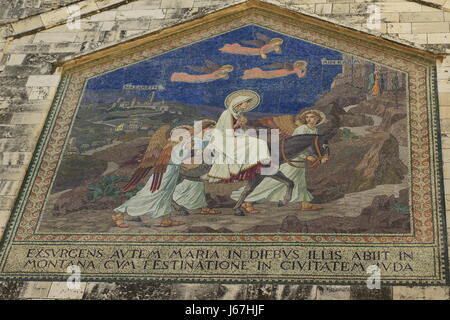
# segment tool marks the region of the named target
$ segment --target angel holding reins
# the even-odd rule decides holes
[[[294,182],[294,187],[291,202],[300,202],[299,211],[312,211],[321,210],[323,207],[310,203],[314,196],[307,190],[306,173],[307,162],[312,163],[316,161],[316,157],[312,155],[312,150],[308,148],[291,161],[296,162],[302,162],[306,165],[293,166],[286,162],[280,166],[280,171],[288,178]],[[293,125],[286,125],[286,122],[293,122],[289,116],[282,116],[274,119],[282,122],[275,124],[289,135],[318,135],[317,126],[324,123],[328,122],[324,113],[318,110],[308,110],[301,112],[295,116]],[[255,214],[259,212],[253,207],[253,203],[278,202],[282,200],[286,192],[286,186],[278,181],[267,177],[255,188],[251,194],[247,196],[242,206],[246,213]],[[243,188],[233,192],[231,196],[232,200],[238,200],[243,192]],[[295,125],[295,128],[287,128]],[[287,117],[289,120],[284,121]]]

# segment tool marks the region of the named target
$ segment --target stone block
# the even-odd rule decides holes
[[[400,22],[414,22],[412,23],[421,22],[440,22],[444,21],[444,14],[441,10],[441,12],[420,12],[412,13],[408,12],[402,13],[399,14]]]
[[[448,33],[432,33],[427,35],[427,43],[430,44],[449,44],[450,42],[450,33],[446,32]]]
[[[413,43],[420,44],[427,44],[427,34],[398,34],[398,37],[402,39],[406,40]]]
[[[10,216],[10,210],[0,210],[0,237],[2,236],[5,228]]]
[[[86,286],[87,283],[80,283],[80,288],[78,289],[69,289],[67,283],[65,282],[53,282],[51,285],[48,296],[49,299],[81,299],[83,296]],[[68,277],[70,276],[68,273]]]
[[[316,300],[349,300],[350,298],[350,286],[324,286],[316,285],[318,286],[313,286],[313,289],[311,295],[311,299]]]
[[[328,4],[327,3],[323,4],[316,4],[315,7],[315,13],[319,15],[324,15],[333,13],[332,12],[332,4]]]
[[[11,54],[8,59],[6,63],[6,65],[10,66],[21,65],[23,62],[26,56],[25,54]]]
[[[26,282],[25,287],[20,296],[21,299],[43,299],[47,298],[52,282]]]
[[[47,27],[66,21],[70,15],[69,11],[68,11],[67,7],[63,7],[61,8],[43,13],[40,15],[43,23],[45,27]]]
[[[65,33],[45,32],[41,32],[36,34],[33,42],[36,43],[44,42],[45,43],[59,43],[70,42],[74,42],[77,37],[77,33],[73,32],[69,33]]]
[[[405,33],[410,34],[411,32],[411,23],[387,23],[387,32],[390,33]]]
[[[192,8],[194,4],[194,0],[162,0],[161,3],[161,8],[165,9],[174,8]]]
[[[138,19],[144,17],[148,17],[152,19],[162,19],[165,17],[165,13],[163,10],[159,9],[153,9],[151,10],[127,11],[117,11],[116,20]]]
[[[13,196],[17,194],[19,189],[20,184],[19,181],[5,180],[0,180],[0,196]]]
[[[29,87],[53,87],[58,86],[61,76],[59,75],[30,75],[28,79],[26,86]]]
[[[14,32],[14,34],[18,34],[37,29],[44,27],[44,23],[42,20],[40,16],[34,16],[23,20],[21,20],[17,22],[12,23],[12,27]]]
[[[421,10],[421,5],[417,3],[411,2],[401,1],[397,1],[399,2],[385,2],[377,4],[381,7],[381,12],[400,12],[398,13],[407,12],[420,12]]]
[[[121,3],[125,3],[125,1],[123,0],[95,0],[95,2],[98,8],[101,9],[106,8],[110,6],[117,5]]]
[[[104,11],[86,18],[93,22],[108,21],[112,21],[116,20],[116,17],[117,11]]]
[[[449,22],[421,22],[417,23],[412,23],[412,33],[446,33],[450,31]]]
[[[397,286],[399,287],[393,287],[393,299],[396,300],[449,300],[449,287],[403,287]]]
[[[347,3],[334,3],[332,7],[332,13],[335,14],[348,14],[349,12],[349,4]]]

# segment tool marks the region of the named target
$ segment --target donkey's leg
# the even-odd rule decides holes
[[[188,216],[190,215],[187,209],[184,207],[180,205],[174,200],[172,199],[171,203],[173,208],[177,213],[177,215],[182,216]],[[183,175],[180,174],[178,178],[177,185],[181,183],[182,181],[186,179]],[[188,178],[187,180],[189,180]]]
[[[292,195],[294,187],[294,182],[288,178],[280,171],[279,170],[276,174],[271,176],[271,178],[272,178],[283,183],[287,186],[287,190],[285,196],[283,200],[279,202],[279,206],[283,206],[289,203],[292,198]]]
[[[184,207],[178,204],[176,201],[172,200],[172,205],[174,209],[180,217],[181,216],[188,216],[190,215],[187,209]]]
[[[244,189],[239,199],[233,209],[235,210],[235,215],[240,216],[245,216],[245,214],[241,206],[244,202],[247,196],[251,194],[253,191],[261,182],[265,177],[261,176],[260,174],[256,175],[255,179],[248,182],[248,183]]]

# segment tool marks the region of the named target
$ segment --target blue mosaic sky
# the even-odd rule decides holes
[[[90,80],[87,86],[88,90],[121,90],[125,84],[142,85],[163,85],[165,90],[157,91],[156,100],[176,101],[189,104],[202,105],[221,107],[227,95],[235,90],[244,89],[252,89],[259,93],[262,98],[261,104],[255,111],[259,112],[280,113],[295,113],[300,109],[313,105],[318,99],[318,95],[329,90],[332,82],[336,75],[342,71],[342,66],[322,65],[320,59],[342,59],[342,53],[315,45],[255,26],[248,26],[227,33],[159,56],[109,73]],[[237,43],[242,40],[253,40],[257,31],[271,37],[281,37],[284,41],[281,54],[269,53],[268,58],[264,60],[258,56],[248,56],[223,53],[218,50],[226,44]],[[193,74],[198,74],[189,69],[187,65],[202,66],[207,58],[219,64],[231,64],[235,68],[228,80],[219,80],[208,83],[191,83],[171,82],[170,77],[173,72],[185,72]],[[300,79],[294,74],[286,77],[273,79],[256,79],[246,80],[240,79],[246,69],[268,65],[277,62],[293,62],[297,60],[304,60],[308,62],[308,72],[306,76]],[[148,95],[149,91],[134,93],[139,96]]]

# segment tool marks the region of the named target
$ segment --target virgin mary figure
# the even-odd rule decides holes
[[[206,150],[210,154],[215,154],[211,162],[212,166],[207,176],[208,182],[233,182],[252,179],[256,173],[259,173],[261,166],[269,164],[271,159],[269,149],[266,141],[258,138],[255,130],[253,135],[245,131],[247,120],[243,114],[254,109],[260,104],[260,96],[255,92],[251,90],[240,90],[230,94],[225,101],[226,110],[221,115],[212,134],[211,140]]]

